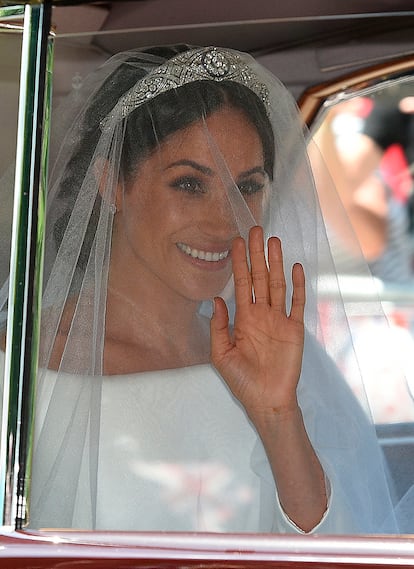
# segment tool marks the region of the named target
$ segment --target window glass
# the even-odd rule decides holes
[[[349,96],[341,94],[332,98],[320,114],[313,129],[318,148],[327,164],[352,230],[342,231],[337,220],[332,215],[327,197],[324,193],[324,182],[320,169],[315,165],[314,172],[345,295],[354,306],[351,324],[357,332],[355,338],[355,347],[361,355],[359,360],[364,370],[366,390],[372,415],[391,470],[398,473],[398,492],[401,496],[410,485],[414,475],[412,459],[414,426],[414,368],[412,355],[414,351],[414,240],[413,228],[414,100],[414,81],[409,75],[371,88],[365,92]],[[352,270],[354,258],[361,253],[365,257],[375,282],[375,291],[370,288],[371,278],[360,279]],[[375,303],[378,297],[388,320],[379,322],[369,314],[370,303]],[[354,370],[349,367],[346,356],[347,350],[343,345],[343,366],[351,385]],[[355,241],[348,238],[351,233],[358,238],[359,248],[355,251]]]
[[[155,273],[160,266],[155,245],[166,230],[160,200],[134,204],[134,191],[124,190],[124,177],[111,184],[110,167],[126,159],[114,145],[87,156],[90,150],[76,134],[62,142],[73,124],[63,122],[62,131],[56,131],[50,150],[51,163],[72,150],[76,159],[65,164],[58,187],[50,185],[49,191],[61,197],[48,212],[49,232],[45,260],[45,284],[40,361],[49,363],[40,369],[37,398],[32,508],[29,527],[89,530],[248,531],[301,533],[277,499],[274,480],[260,439],[213,369],[206,368],[206,353],[197,353],[196,365],[157,367],[158,348],[166,333],[160,328],[146,339],[156,358],[143,349],[139,361],[150,362],[140,377],[121,371],[106,375],[101,353],[85,349],[84,343],[100,335],[106,322],[91,310],[96,298],[106,308],[109,295],[126,319],[135,315],[127,290],[100,290],[93,272],[107,278],[110,245],[116,241],[117,226],[88,240],[88,233],[119,214],[124,206],[134,229],[135,218],[144,219],[151,205],[156,223],[146,223],[144,236],[134,234],[122,246],[144,240],[147,256],[140,266]],[[317,442],[327,477],[326,497],[337,499],[315,527],[323,533],[381,532],[376,522],[392,509],[382,473],[376,480],[379,499],[360,516],[356,513],[369,487],[372,447],[371,416],[375,423],[396,482],[396,502],[409,489],[413,478],[407,456],[414,417],[408,357],[412,341],[410,274],[409,175],[400,150],[383,171],[382,160],[369,173],[385,187],[373,211],[378,216],[391,198],[398,204],[396,219],[408,218],[406,232],[387,232],[388,242],[400,249],[404,263],[378,263],[378,275],[370,256],[381,249],[370,239],[366,250],[359,241],[372,270],[388,320],[387,333],[383,337],[383,319],[367,317],[366,305],[379,297],[367,298],[362,281],[351,272],[352,255],[320,195],[341,284],[345,303],[353,304],[350,322],[357,345],[341,344],[341,337],[335,338],[335,360],[362,408],[356,406],[347,386],[329,359],[318,360],[319,350],[314,346],[303,389],[307,394],[304,412],[311,439]],[[104,133],[112,108],[101,107],[94,88],[100,84],[88,84],[87,74],[107,60],[108,54],[91,35],[56,39],[53,102],[54,118],[63,118],[68,107],[65,97],[70,90],[73,105],[84,88],[90,89],[88,99],[103,119],[86,131],[93,140]],[[343,121],[360,135],[368,103],[373,106],[374,96],[354,99],[334,117],[329,112],[326,122],[338,153],[351,133],[341,131],[341,113],[353,113]],[[198,179],[185,175],[169,184],[175,200],[207,194]],[[196,250],[180,241],[176,249],[199,261],[224,261],[229,250]],[[223,168],[222,155],[207,136],[211,165],[219,168],[221,185],[229,182],[229,169]],[[235,189],[246,194],[255,207],[254,195],[266,184],[243,178]],[[324,386],[317,385],[321,372],[332,380],[328,397],[337,397],[337,378],[341,413],[325,397]],[[339,192],[347,170],[337,177],[323,146],[322,127],[316,137]],[[138,359],[126,341],[121,346],[126,369]],[[329,325],[331,303],[328,298],[325,322],[315,324],[320,340]],[[85,260],[83,246],[73,245],[81,232],[94,256]],[[119,353],[120,346],[109,335],[105,338],[107,353]],[[351,355],[356,348],[366,381],[361,387],[356,361]],[[115,187],[123,199],[107,201],[106,189]],[[131,282],[125,265],[116,275],[119,283]],[[256,140],[248,123],[239,140]],[[304,188],[303,171],[299,171],[292,189]],[[76,184],[84,190],[67,206]],[[390,326],[397,349],[388,350]],[[97,203],[103,212],[97,224],[93,216]],[[220,461],[210,460],[208,444],[215,450]],[[82,336],[72,324],[75,317],[82,327]],[[254,175],[267,178],[262,169],[254,167]],[[391,353],[391,359],[377,358],[381,351]],[[139,129],[134,130],[132,139],[140,144]],[[159,190],[155,184],[148,188],[148,196]],[[209,314],[210,306],[203,306],[202,318]],[[150,172],[153,176],[159,163],[155,160]],[[362,192],[362,206],[371,200]],[[177,166],[187,168],[192,165],[182,160]],[[97,189],[90,202],[87,190]],[[287,216],[294,231],[296,218]],[[302,235],[305,250],[310,235]],[[89,112],[79,124],[88,125]],[[98,246],[103,250],[101,257],[94,255]],[[318,188],[324,191],[314,168]],[[137,188],[145,187],[145,175]],[[86,155],[90,169],[81,161]],[[55,254],[65,239],[65,248]],[[393,522],[384,531],[393,532]],[[67,288],[55,284],[70,282]],[[145,312],[138,315],[145,324]],[[357,450],[352,444],[363,441]],[[217,218],[224,210],[214,210]]]

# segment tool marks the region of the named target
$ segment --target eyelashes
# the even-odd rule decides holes
[[[169,185],[174,189],[188,193],[188,194],[199,195],[206,193],[206,189],[202,181],[195,177],[189,176],[184,176],[176,179]]]
[[[194,176],[182,176],[170,183],[170,187],[178,191],[181,191],[191,195],[202,195],[208,192],[208,188],[204,181]],[[238,187],[243,196],[250,196],[260,192],[265,189],[265,183],[252,179],[246,179],[239,183]]]
[[[261,182],[259,182],[255,180],[250,180],[242,182],[241,183],[237,185],[239,189],[242,194],[242,195],[247,196],[253,195],[260,192],[265,189],[265,184]]]

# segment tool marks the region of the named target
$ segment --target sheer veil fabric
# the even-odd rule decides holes
[[[330,490],[329,510],[314,531],[329,533],[398,533],[397,505],[377,442],[364,393],[363,377],[358,377],[359,403],[342,375],[339,357],[342,345],[353,345],[348,306],[344,305],[307,154],[307,140],[295,103],[284,86],[249,55],[226,49],[171,46],[118,53],[88,77],[57,113],[52,125],[51,151],[54,162],[49,181],[44,286],[30,526],[89,529],[283,532],[298,530],[282,511],[261,441],[238,403],[209,361],[209,324],[214,296],[224,297],[232,320],[235,308],[229,251],[235,235],[246,237],[252,225],[262,225],[266,238],[277,234],[283,246],[289,308],[292,264],[300,261],[306,273],[305,349],[298,395],[308,434],[324,469]],[[264,168],[251,170],[246,152],[263,154]],[[379,303],[371,308],[373,318],[383,318]],[[355,270],[368,277],[362,261]]]

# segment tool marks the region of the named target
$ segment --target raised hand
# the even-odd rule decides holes
[[[292,410],[297,407],[296,390],[302,363],[304,332],[305,281],[302,266],[297,263],[292,270],[293,292],[290,314],[286,314],[286,291],[281,244],[278,238],[272,236],[268,242],[268,266],[265,258],[262,228],[253,226],[249,235],[250,271],[248,265],[244,240],[239,237],[235,239],[232,249],[232,257],[235,288],[236,310],[234,329],[230,332],[226,305],[221,298],[215,298],[215,310],[211,325],[212,362],[246,410],[252,419],[263,414],[272,414]]]
[[[236,311],[234,329],[230,332],[227,308],[222,298],[215,298],[215,310],[211,323],[211,352],[212,362],[227,383],[233,393],[242,404],[261,438],[271,466],[281,505],[288,517],[305,531],[310,531],[318,524],[327,508],[327,494],[323,470],[306,432],[296,394],[302,363],[304,336],[305,279],[301,264],[294,265],[292,272],[293,292],[290,313],[286,314],[286,288],[280,239],[273,237],[268,240],[268,266],[265,259],[262,228],[254,226],[249,233],[249,247],[251,271],[248,265],[244,240],[238,237],[233,243],[232,256],[235,287]]]

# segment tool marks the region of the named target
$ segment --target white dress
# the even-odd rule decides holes
[[[44,374],[38,396],[33,475],[31,527],[72,527],[81,529],[234,532],[297,532],[301,531],[287,518],[279,504],[272,474],[262,445],[255,430],[222,379],[210,365],[198,365],[181,369],[96,378],[87,378],[61,374],[57,383],[55,372],[48,371]],[[386,490],[381,476],[380,457],[370,424],[330,360],[308,339],[304,349],[313,349],[315,369],[303,370],[298,393],[308,433],[325,470],[330,488],[329,510],[313,532],[324,533],[381,532],[386,510]],[[97,388],[100,392],[100,409],[92,414],[88,402]],[[73,430],[72,436],[67,426],[87,416],[87,427]],[[76,465],[74,448],[78,449],[83,444],[81,464]]]

